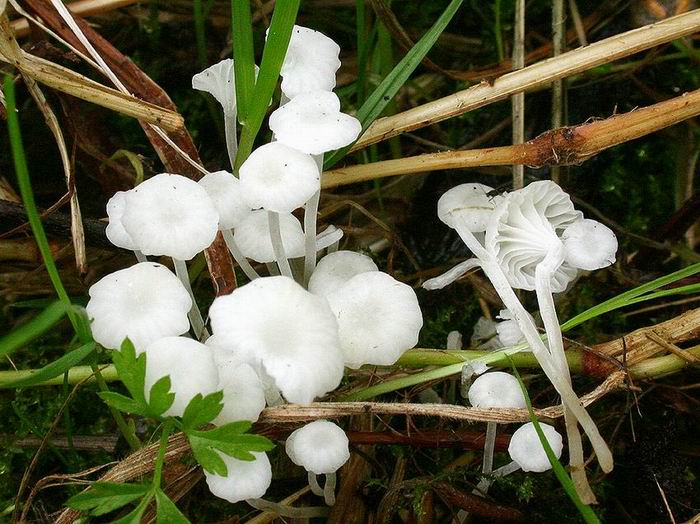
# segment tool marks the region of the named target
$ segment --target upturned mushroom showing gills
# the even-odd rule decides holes
[[[214,333],[222,347],[229,348],[237,356],[255,368],[259,368],[272,378],[284,397],[290,402],[306,404],[337,387],[343,375],[343,358],[338,337],[338,324],[325,299],[311,294],[287,276],[259,278],[237,289],[229,295],[217,297],[210,308],[211,325]]]
[[[125,194],[126,204],[121,220],[126,231],[140,251],[145,255],[168,256],[172,257],[176,273],[192,298],[194,302],[189,316],[195,335],[199,338],[204,331],[204,323],[199,309],[196,305],[191,289],[185,261],[191,259],[206,248],[213,242],[218,230],[219,215],[211,199],[204,188],[192,180],[179,175],[163,173],[150,178]]]
[[[340,341],[346,366],[356,369],[365,364],[380,365],[393,365],[405,351],[415,346],[424,321],[415,292],[411,287],[396,280],[388,274],[376,270],[359,274],[351,278],[339,288],[325,296],[338,321]]]
[[[177,277],[166,267],[153,262],[142,262],[107,275],[91,286],[88,293],[90,297],[86,309],[89,318],[94,339],[103,346],[110,349],[118,349],[126,337],[130,339],[138,353],[143,352],[147,345],[163,337],[181,335],[189,330],[187,315],[192,305],[192,301],[187,291]]]
[[[303,467],[308,473],[309,484],[314,494],[318,496],[323,496],[327,505],[332,506],[335,502],[336,471],[347,462],[350,457],[348,437],[340,427],[330,421],[322,420],[316,420],[294,431],[287,439],[285,447],[287,454],[293,463]],[[323,490],[319,487],[317,475],[325,474],[326,478]]]

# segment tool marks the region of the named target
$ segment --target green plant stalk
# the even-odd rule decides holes
[[[168,438],[174,428],[175,420],[173,417],[168,417],[164,423],[160,438],[158,455],[156,460],[153,479],[153,488],[156,489],[160,488],[165,454],[167,449]]]
[[[421,368],[429,366],[444,366],[433,371],[439,371],[448,367],[453,369],[449,372],[432,378],[440,378],[461,372],[462,365],[482,358],[489,352],[477,351],[449,351],[433,349],[415,349],[407,352],[393,367],[400,368]],[[663,377],[682,370],[689,365],[687,361],[675,355],[667,355],[649,359],[629,367],[628,372],[633,379],[653,379]],[[509,355],[518,369],[538,369],[539,365],[533,355],[528,352],[520,352]],[[17,371],[0,371],[0,390],[10,383],[30,376],[36,370],[19,370]],[[76,384],[94,374],[90,366],[75,366],[68,371],[68,384]],[[583,352],[576,350],[566,352],[571,372],[581,372],[583,368]],[[109,382],[119,381],[119,377],[114,366],[110,364],[100,368],[102,377]],[[36,384],[31,387],[63,385],[63,375]],[[488,364],[494,367],[505,368],[509,365],[506,355],[502,354]],[[689,354],[700,358],[700,345],[686,350]],[[390,387],[385,391],[381,391],[375,395],[393,391],[400,387]],[[407,385],[413,385],[433,379],[423,379]],[[393,380],[383,384],[396,384]]]
[[[247,120],[255,84],[255,65],[253,37],[253,30],[250,7],[250,2],[246,0],[231,0],[231,22],[233,41],[234,71],[238,120],[244,124]]]
[[[193,13],[195,29],[195,35],[197,51],[197,59],[201,68],[205,68],[207,64],[206,43],[205,20],[202,5],[202,0],[193,0]]]
[[[493,28],[495,39],[498,59],[499,63],[504,61],[505,57],[505,53],[502,34],[501,11],[501,0],[495,0],[494,7],[494,24]]]
[[[50,249],[34,197],[25,156],[16,103],[13,79],[11,75],[6,75],[4,81],[4,89],[7,111],[7,123],[13,159],[20,192],[29,222],[49,276],[59,298],[66,307],[66,312],[76,332],[84,345],[92,340],[90,333],[86,332],[80,319],[74,310],[73,306],[62,282]],[[140,442],[123,417],[117,410],[110,408],[111,413],[124,437],[132,448],[140,449]],[[103,391],[107,391],[108,387],[97,366],[93,366],[93,372],[98,385]]]

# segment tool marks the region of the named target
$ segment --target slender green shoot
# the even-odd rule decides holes
[[[253,28],[249,1],[231,0],[232,32],[234,64],[234,74],[238,120],[246,125],[249,110],[255,85],[255,63],[253,37]]]

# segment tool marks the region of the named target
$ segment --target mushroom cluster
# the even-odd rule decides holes
[[[354,251],[338,250],[343,231],[332,226],[317,235],[316,224],[324,153],[352,144],[362,130],[358,119],[341,112],[339,98],[333,93],[339,50],[336,43],[316,31],[295,25],[282,69],[282,101],[269,119],[274,141],[256,148],[242,164],[236,176],[226,171],[209,172],[197,182],[175,174],[157,174],[129,191],[117,193],[108,203],[108,237],[115,245],[135,252],[140,263],[104,277],[91,287],[87,309],[96,341],[116,351],[127,336],[146,357],[146,396],[155,382],[168,375],[175,400],[164,416],[182,416],[191,398],[223,390],[223,408],[213,424],[220,425],[239,420],[257,421],[265,407],[287,402],[308,404],[338,388],[346,367],[392,364],[417,343],[423,320],[414,289],[380,270],[370,257]],[[343,429],[331,422],[319,420],[297,429],[287,440],[286,451],[292,462],[307,469],[311,490],[332,506],[335,498],[335,472],[349,459],[349,444]],[[219,232],[249,282],[214,300],[208,311],[209,330],[194,300],[185,262],[208,247]],[[275,504],[261,499],[272,481],[271,464],[265,453],[254,453],[255,460],[249,462],[222,455],[228,471],[226,476],[205,473],[212,493],[231,502],[245,500],[255,507],[269,508]],[[235,165],[237,115],[232,60],[227,59],[194,76],[193,88],[212,94],[223,107],[229,156]],[[171,257],[176,276],[164,265],[147,260],[146,256]],[[325,487],[320,488],[316,475],[326,475]],[[304,208],[303,224],[293,213]]]
[[[614,263],[618,243],[613,232],[603,224],[583,217],[574,207],[569,196],[553,181],[537,181],[517,191],[494,195],[491,187],[476,183],[460,185],[447,191],[438,201],[438,218],[456,231],[474,256],[442,275],[425,282],[426,289],[439,289],[458,279],[468,270],[480,267],[492,283],[507,310],[500,315],[504,321],[495,326],[483,322],[479,329],[490,328],[497,333],[503,346],[513,342],[525,341],[561,397],[564,408],[572,477],[582,499],[589,501],[594,499],[585,476],[583,451],[579,423],[588,436],[603,471],[609,472],[613,466],[612,455],[596,426],[573,389],[552,293],[566,292],[582,272],[603,268]],[[540,313],[546,333],[545,340],[540,336],[532,317],[525,309],[514,290],[535,291]]]

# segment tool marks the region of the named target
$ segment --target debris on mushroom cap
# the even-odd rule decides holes
[[[290,99],[304,93],[315,91],[332,91],[337,83],[335,75],[341,64],[339,58],[340,48],[336,42],[320,32],[300,26],[294,25],[287,51],[280,73],[282,77],[281,88],[282,92]]]
[[[416,345],[423,322],[422,314],[414,290],[409,286],[396,280],[386,273],[377,271],[362,273],[353,277],[337,290],[326,297],[338,321],[340,340],[346,365],[352,368],[357,368],[365,364],[382,365],[393,365],[404,352]]]
[[[121,221],[126,205],[126,192],[120,190],[109,199],[106,208],[109,219],[109,222],[106,228],[106,236],[111,243],[118,247],[134,251],[138,249],[129,235],[124,228]]]
[[[526,408],[526,403],[520,385],[516,377],[507,373],[496,371],[492,371],[481,375],[473,381],[469,389],[468,394],[469,401],[473,407],[484,408]]]
[[[505,308],[498,313],[500,314],[496,317],[502,321],[497,323],[496,328],[499,340],[503,346],[514,346],[525,341],[524,336],[517,322],[513,317],[510,311]]]
[[[540,181],[531,184],[520,190],[507,194],[495,209],[487,227],[485,240],[486,248],[494,254],[512,286],[517,289],[535,290],[535,273],[537,265],[542,262],[550,250],[561,244],[559,236],[569,225],[582,219],[582,213],[575,210],[569,196],[555,183],[548,181]],[[554,293],[565,291],[567,287],[578,275],[578,270],[564,261],[552,275],[551,286]]]
[[[152,386],[160,379],[165,376],[170,376],[171,390],[175,395],[173,405],[165,412],[163,416],[182,416],[191,399],[198,394],[205,396],[218,390],[217,386],[219,379],[216,364],[210,348],[195,340],[184,337],[164,337],[146,346],[145,394],[148,399]]]
[[[189,330],[188,312],[193,304],[190,296],[178,278],[164,266],[151,262],[143,262],[107,275],[91,286],[88,292],[90,298],[85,310],[92,322],[91,327],[94,339],[104,347],[117,350],[125,338],[129,338],[134,345],[137,353],[142,352],[148,344],[162,337],[181,335]]]
[[[255,210],[234,229],[234,238],[241,251],[246,257],[261,263],[275,262],[275,256],[270,234],[267,210]],[[279,216],[281,237],[286,256],[291,259],[304,256],[304,235],[301,224],[297,218],[289,213],[280,213]]]
[[[233,59],[227,58],[209,67],[192,77],[192,87],[197,90],[207,92],[214,96],[223,109],[224,113],[235,113],[237,108],[235,90],[234,63]]]
[[[508,449],[511,459],[517,463],[523,471],[542,472],[551,469],[551,465],[533,424],[530,422],[525,424],[516,430],[512,436]],[[562,436],[558,433],[554,427],[544,423],[539,424],[546,439],[553,451],[556,457],[560,458],[563,448],[563,443]]]
[[[285,447],[287,454],[292,462],[318,475],[333,473],[345,464],[350,457],[349,446],[349,439],[341,428],[332,422],[324,420],[316,420],[294,431],[287,439]]]
[[[371,271],[378,271],[378,267],[369,256],[357,252],[342,250],[336,252],[330,253],[323,257],[319,262],[310,279],[308,288],[310,292],[318,295],[325,296],[338,289],[353,277],[359,274]]]
[[[269,126],[278,141],[305,153],[317,155],[346,146],[356,140],[361,131],[361,124],[357,119],[340,111],[340,101],[334,93],[326,91],[315,91],[299,95],[280,107],[271,114],[269,120]]]
[[[615,261],[615,257],[618,246],[617,239],[612,230],[603,224],[594,220],[584,219],[571,225],[564,230],[562,237],[564,244],[566,262],[575,267],[584,270],[596,270],[612,265]]]
[[[211,199],[204,188],[194,181],[179,175],[163,173],[149,179],[126,193],[126,205],[122,218],[122,224],[140,251],[147,255],[169,256],[181,260],[189,260],[206,248],[213,242],[218,230],[219,215]]]
[[[242,188],[239,180],[229,172],[225,171],[218,171],[207,174],[198,182],[206,191],[213,203],[219,215],[219,229],[224,230],[233,229],[248,216],[252,211],[251,207],[244,197]]]
[[[247,420],[251,422],[256,422],[266,403],[264,386],[255,369],[238,357],[232,352],[225,349],[219,344],[216,336],[212,336],[204,344],[211,349],[214,360],[217,366],[219,379],[217,389],[223,390],[223,409],[213,422],[216,426],[241,420]]]
[[[499,195],[493,197],[488,194],[494,189],[481,183],[469,183],[456,186],[444,193],[438,201],[438,218],[448,226],[454,228],[457,221],[457,217],[461,218],[461,223],[465,224],[471,232],[477,233],[485,231],[490,217],[497,203],[503,198]]]
[[[279,142],[271,142],[256,149],[241,166],[239,171],[241,187],[245,198],[252,208],[259,208],[280,213],[289,213],[302,206],[313,195],[320,189],[320,176],[319,169],[314,159],[309,155],[287,146]]]
[[[259,278],[237,289],[228,295],[217,297],[210,308],[211,325],[215,336],[239,357],[255,367],[259,364],[274,381],[276,385],[288,401],[298,403],[309,403],[315,398],[335,389],[339,384],[343,374],[343,359],[338,336],[338,324],[325,299],[311,294],[291,279],[283,276]]]
[[[206,482],[212,494],[229,502],[234,503],[249,499],[262,498],[272,482],[272,471],[270,461],[265,453],[257,452],[252,452],[256,460],[248,461],[239,460],[216,451],[227,467],[227,476],[222,476],[210,473],[205,471]]]

